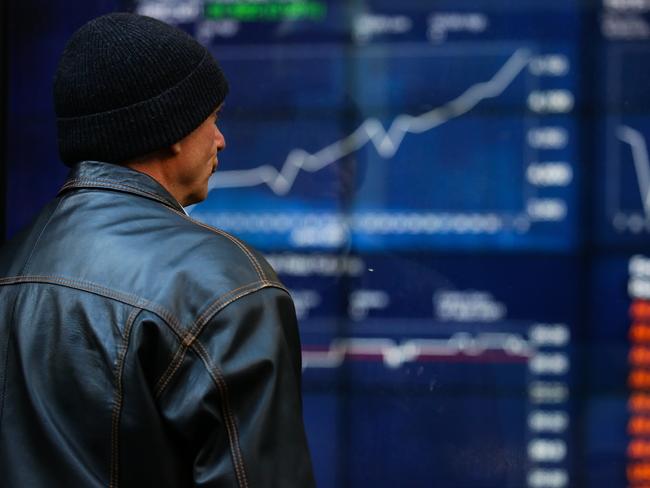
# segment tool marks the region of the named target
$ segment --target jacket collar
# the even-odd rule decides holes
[[[90,188],[97,188],[124,192],[133,194],[157,201],[176,210],[184,212],[183,208],[180,204],[166,189],[150,176],[127,167],[113,164],[95,161],[83,161],[73,167],[65,183],[58,194],[60,195],[73,189]]]

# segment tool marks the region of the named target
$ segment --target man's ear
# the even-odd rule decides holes
[[[170,146],[169,148],[172,154],[175,156],[181,153],[182,148],[181,146],[181,142],[179,141]]]

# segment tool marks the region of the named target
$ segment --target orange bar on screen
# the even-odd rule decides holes
[[[629,340],[634,343],[650,343],[650,325],[647,325],[640,322],[634,322],[629,331]]]
[[[629,375],[628,380],[628,386],[633,389],[650,389],[650,370],[646,369],[632,369]]]
[[[628,423],[628,434],[632,436],[639,436],[650,435],[650,417],[634,415],[630,419]]]
[[[633,393],[630,397],[628,401],[628,408],[630,412],[635,413],[650,413],[650,394],[644,393]]]
[[[650,302],[641,300],[636,300],[631,304],[630,309],[630,316],[635,320],[650,320]]]

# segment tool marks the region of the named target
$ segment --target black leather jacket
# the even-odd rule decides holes
[[[120,166],[85,161],[74,168],[58,197],[43,210],[36,222],[1,251],[0,268],[0,486],[14,488],[63,487],[312,487],[314,483],[302,419],[300,391],[300,347],[292,299],[261,255],[228,234],[190,219],[170,194],[150,177]]]

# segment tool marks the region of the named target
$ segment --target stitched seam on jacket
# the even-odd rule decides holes
[[[97,179],[76,179],[70,180],[63,185],[59,192],[60,193],[73,188],[106,188],[138,194],[155,200],[169,207],[171,203],[155,193],[133,186],[121,183],[116,183],[113,181],[96,178]]]
[[[109,488],[118,488],[119,484],[119,427],[123,402],[123,375],[125,360],[128,349],[132,327],[137,316],[142,310],[135,307],[128,317],[125,327],[123,339],[120,343],[120,348],[118,354],[115,377],[115,401],[112,414],[111,431],[111,460],[110,481]]]
[[[268,279],[258,261],[241,241],[227,233],[221,230],[197,221],[175,208],[171,206],[169,202],[163,199],[158,195],[139,188],[124,184],[118,184],[111,181],[95,178],[97,179],[73,179],[64,184],[59,193],[71,188],[87,187],[100,188],[109,188],[133,192],[148,196],[163,204],[180,216],[189,221],[206,229],[225,237],[235,244],[249,259],[260,279],[263,281]]]
[[[265,281],[263,282],[256,282],[240,287],[225,294],[216,299],[201,315],[194,323],[182,340],[168,367],[156,384],[154,391],[154,396],[158,399],[180,367],[187,350],[199,336],[205,326],[216,313],[231,303],[246,295],[267,287],[277,287],[287,291],[284,287],[274,282]]]
[[[198,221],[185,214],[175,209],[171,209],[176,213],[183,218],[199,226],[218,234],[228,239],[232,242],[246,255],[253,266],[261,281],[269,281],[265,274],[258,261],[241,241],[233,236],[221,230]]]
[[[105,186],[114,189],[120,189],[131,190],[154,198],[163,203],[169,203],[169,202],[156,193],[123,183],[118,183],[114,181],[100,178],[87,179],[85,178],[79,178],[70,180],[64,184],[60,191],[75,188],[83,188],[89,186],[94,188],[96,187],[101,188]]]
[[[5,286],[28,283],[36,283],[53,284],[84,291],[106,297],[130,305],[150,311],[159,316],[181,340],[184,335],[181,328],[180,323],[171,313],[161,306],[136,295],[117,291],[89,282],[61,277],[49,276],[28,275],[26,276],[19,276],[0,278],[0,286]]]
[[[199,340],[196,340],[191,347],[193,351],[200,357],[212,379],[215,383],[220,393],[221,406],[226,422],[226,426],[234,469],[236,473],[238,484],[240,488],[247,488],[248,484],[245,467],[239,441],[239,435],[236,423],[230,406],[227,383],[221,372],[210,360],[209,355]]]
[[[186,335],[182,338],[181,342],[168,367],[156,384],[154,391],[154,396],[158,397],[165,388],[180,366],[183,358],[188,347],[190,347],[198,334],[193,331],[197,327],[197,319]],[[258,282],[242,286],[221,296],[207,308],[209,309],[222,303],[225,306],[238,298],[238,296],[233,294],[247,287],[258,285]]]

